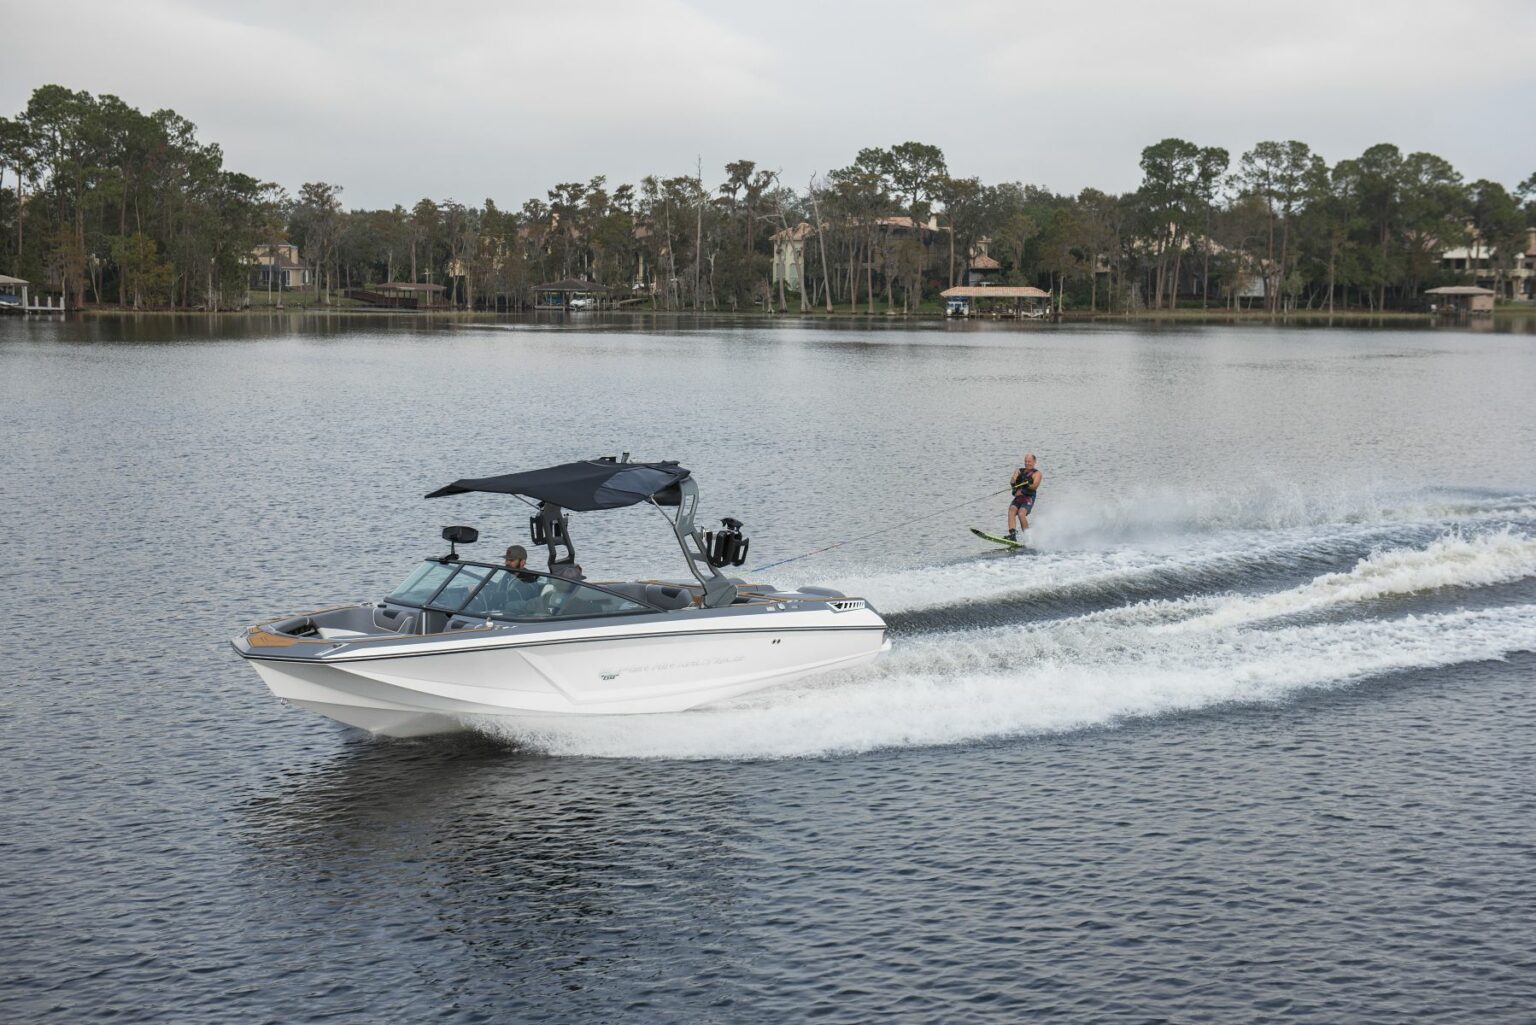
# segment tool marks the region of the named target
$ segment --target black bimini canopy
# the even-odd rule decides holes
[[[428,494],[428,499],[472,492],[518,495],[577,511],[591,511],[625,507],[652,499],[662,505],[676,506],[679,501],[678,483],[690,476],[690,472],[673,461],[645,463],[601,459],[569,463],[541,469],[484,478],[462,479]]]

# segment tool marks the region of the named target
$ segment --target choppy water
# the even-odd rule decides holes
[[[910,1022],[1529,1022],[1536,1002],[1536,742],[1536,338],[1454,331],[807,326],[590,320],[577,325],[152,319],[64,324],[0,322],[0,590],[6,593],[0,870],[0,1018],[7,1021]],[[478,523],[491,547],[520,539],[523,515],[488,496],[427,503],[419,496],[450,479],[623,450],[682,461],[700,476],[708,515],[740,514],[764,563],[891,526],[887,534],[761,573],[780,584],[829,583],[869,597],[892,620],[895,649],[877,665],[684,715],[495,726],[449,741],[381,743],[278,704],[224,642],[256,617],[384,593],[451,521]],[[661,526],[634,511],[577,518],[577,544],[589,573],[674,570]],[[966,526],[1002,526],[999,500],[932,514],[998,487],[1027,447],[1046,471],[1030,555],[983,551]]]

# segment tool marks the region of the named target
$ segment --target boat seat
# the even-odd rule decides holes
[[[646,584],[634,582],[603,582],[600,586],[609,591],[617,593],[638,601],[646,601]]]
[[[337,628],[319,627],[318,632],[320,637],[327,640],[344,639],[370,636],[364,631]]]
[[[580,596],[574,596],[566,599],[561,605],[558,614],[563,617],[579,617],[589,615],[602,615],[609,611],[606,601],[595,599],[590,599]]]
[[[694,601],[690,592],[683,588],[660,584],[645,584],[643,600],[647,603],[668,610],[675,610],[690,607]]]
[[[602,583],[605,589],[642,603],[664,610],[675,610],[689,607],[692,603],[692,596],[685,588],[664,584],[633,582]]]

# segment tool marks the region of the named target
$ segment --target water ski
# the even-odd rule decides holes
[[[1002,545],[1010,549],[1020,549],[1028,547],[1023,542],[1011,540],[1008,537],[991,534],[974,527],[970,528],[972,533],[981,538],[994,543]]]

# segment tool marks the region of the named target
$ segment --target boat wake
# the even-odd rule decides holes
[[[1373,491],[1325,491],[1298,489],[1293,482],[1256,483],[1245,491],[1208,493],[1174,492],[1137,492],[1113,495],[1065,495],[1039,519],[1039,542],[1053,548],[1101,548],[1127,543],[1153,543],[1221,532],[1287,532],[1423,522],[1447,523],[1461,520],[1536,515],[1536,495],[1481,495],[1455,491],[1403,494]]]
[[[910,570],[849,574],[828,581],[828,586],[871,599],[885,614],[930,613],[937,609],[1047,595],[1056,606],[1070,608],[1072,599],[1151,597],[1160,594],[1253,587],[1254,583],[1296,581],[1325,566],[1343,567],[1384,547],[1428,543],[1450,530],[1469,536],[1508,529],[1536,533],[1536,497],[1513,499],[1432,503],[1395,507],[1361,503],[1348,521],[1278,527],[1221,528],[1203,521],[1192,522],[1180,533],[1158,533],[1151,542],[1064,549],[1045,546],[1043,558],[989,553],[990,557]],[[1044,537],[1030,539],[1044,547]]]
[[[1208,613],[1159,628],[1164,631],[1216,628],[1317,613],[1330,608],[1446,588],[1467,588],[1497,585],[1536,576],[1536,539],[1518,536],[1506,531],[1469,539],[1458,536],[1443,537],[1423,549],[1391,549],[1368,556],[1348,572],[1321,575],[1305,585],[1274,594],[1251,597],[1239,595],[1220,600]]]
[[[1523,501],[1469,502],[1442,517],[1388,510],[1371,520],[1266,532],[1222,531],[1169,552],[1130,548],[927,567],[888,578],[893,596],[880,594],[880,576],[840,584],[900,610],[891,654],[868,668],[766,691],[732,703],[666,716],[569,718],[502,723],[477,727],[519,748],[551,754],[630,758],[743,759],[829,756],[911,746],[954,744],[1111,726],[1133,719],[1239,703],[1272,702],[1391,674],[1503,658],[1536,647],[1536,528],[1536,511]],[[1062,604],[1021,624],[965,625],[968,608],[984,612],[1025,593]],[[1140,581],[1153,595],[1085,607],[1080,595]],[[1272,581],[1268,590],[1208,587],[1211,580],[1244,580],[1247,575]],[[944,629],[921,628],[934,606],[951,610]]]

